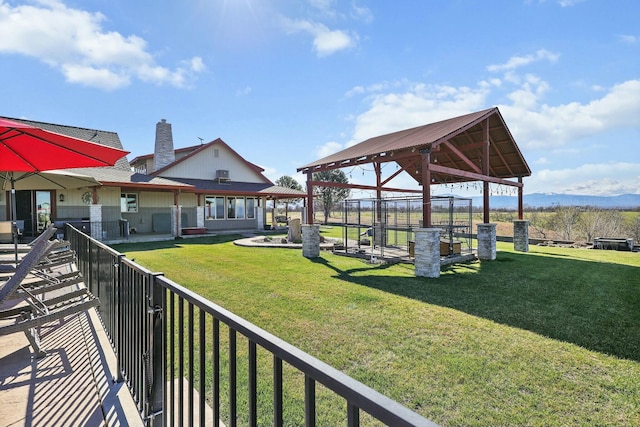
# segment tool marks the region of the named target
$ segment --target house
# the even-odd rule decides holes
[[[262,229],[273,221],[266,208],[267,201],[285,198],[306,198],[306,193],[277,186],[264,176],[262,168],[246,160],[220,138],[197,146],[174,149],[171,125],[163,119],[156,126],[155,153],[135,158],[131,163],[124,156],[112,167],[72,169],[74,173],[90,176],[101,184],[77,188],[60,188],[52,184],[51,188],[25,189],[16,192],[17,207],[17,219],[25,221],[25,235],[35,235],[50,222],[71,223],[82,228],[96,238],[113,242],[127,237],[130,232],[177,237],[186,234],[221,231]],[[122,144],[117,133],[13,118],[8,118],[59,133],[121,149]],[[0,202],[0,220],[9,219],[9,195],[7,190]]]

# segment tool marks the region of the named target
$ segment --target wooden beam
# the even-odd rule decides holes
[[[485,176],[488,176],[490,172],[490,149],[489,126],[489,119],[482,123],[484,134],[484,143],[482,157],[482,171]],[[490,223],[489,195],[489,182],[485,179],[483,182],[483,219],[485,224]]]
[[[327,187],[346,188],[352,189],[351,188],[366,190],[376,191],[378,187],[374,186],[357,184],[347,183],[332,182],[318,181],[310,181],[313,186]],[[385,187],[380,187],[381,191],[391,192],[414,193],[422,193],[422,190],[418,189],[416,190],[404,189]],[[309,181],[306,183],[309,184]]]
[[[430,167],[431,171],[444,174],[466,178],[471,181],[485,181],[503,185],[516,187],[523,186],[520,183],[501,178],[493,177],[489,175],[479,174],[471,172],[464,171],[435,164],[431,164]]]
[[[466,164],[470,167],[477,173],[481,173],[481,172],[480,168],[476,165],[464,154],[448,141],[445,141],[443,144],[453,152]]]

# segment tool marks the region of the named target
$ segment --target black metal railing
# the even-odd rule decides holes
[[[66,234],[78,257],[78,266],[86,279],[88,288],[100,298],[99,314],[117,357],[118,380],[126,382],[141,414],[148,425],[217,425],[217,420],[223,420],[226,426],[247,425],[337,425],[359,426],[362,411],[377,425],[381,423],[392,426],[435,426],[427,419],[247,321],[163,276],[145,269],[123,255],[69,225]],[[318,416],[317,406],[334,408],[337,401],[346,411],[329,423]]]

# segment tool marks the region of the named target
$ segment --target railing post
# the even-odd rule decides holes
[[[124,277],[122,265],[122,260],[125,256],[120,254],[117,258],[116,264],[114,266],[115,271],[114,278],[116,282],[113,284],[114,302],[115,300],[114,308],[115,326],[114,331],[116,336],[112,337],[112,340],[118,353],[116,356],[116,376],[115,381],[120,383],[124,381],[121,359],[122,342],[121,341],[122,337],[126,336],[123,329],[127,323],[122,319],[123,315],[122,304],[123,304],[121,291]]]
[[[162,273],[149,273],[149,315],[152,316],[150,344],[150,362],[148,366],[151,372],[149,374],[150,386],[147,391],[147,413],[146,417],[151,421],[148,425],[156,427],[162,427],[165,414],[163,406],[164,400],[164,344],[165,324],[164,307],[165,303],[164,293],[164,289],[156,280],[158,276],[162,276]]]

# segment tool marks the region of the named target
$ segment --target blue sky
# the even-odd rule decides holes
[[[184,0],[180,1],[78,0],[0,1],[0,115],[117,132],[132,157],[153,152],[155,125],[162,117],[172,124],[176,149],[220,137],[246,159],[263,167],[272,181],[283,175],[296,176],[296,168],[366,138],[498,106],[534,174],[525,180],[525,193],[543,192],[606,195],[640,192],[640,3],[636,0],[407,0],[403,1],[327,0]],[[372,171],[358,168],[346,171],[353,182],[374,184]],[[400,175],[389,186],[413,186],[411,178]],[[437,192],[462,192],[457,188]]]

